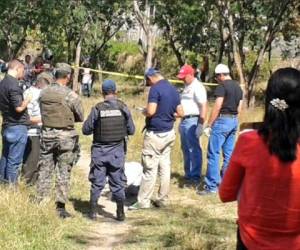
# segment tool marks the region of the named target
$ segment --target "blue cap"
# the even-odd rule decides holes
[[[145,75],[146,77],[150,77],[156,75],[158,73],[159,73],[161,72],[157,69],[150,67],[152,68],[150,68],[145,71]]]
[[[106,93],[113,92],[113,94],[116,90],[116,85],[114,81],[112,80],[107,79],[106,81],[105,79],[102,85],[102,92]]]

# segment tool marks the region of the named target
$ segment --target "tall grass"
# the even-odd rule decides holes
[[[0,227],[0,247],[4,250],[12,250],[51,249],[82,249],[82,245],[75,240],[80,233],[87,227],[87,223],[82,218],[82,216],[76,216],[72,219],[64,220],[59,219],[55,211],[55,206],[53,200],[39,204],[35,203],[34,198],[34,191],[21,183],[18,188],[13,188],[1,186],[0,189],[0,216],[1,220]],[[67,208],[74,214],[76,213],[69,203]]]

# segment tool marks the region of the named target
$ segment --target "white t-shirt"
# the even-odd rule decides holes
[[[204,85],[195,78],[191,84],[186,84],[184,89],[181,95],[181,104],[183,108],[185,116],[190,115],[199,115],[200,113],[199,108],[199,104],[203,104],[207,102],[207,94]]]
[[[82,80],[82,84],[91,84],[92,80],[92,75],[90,73],[90,69],[88,68],[84,68],[84,72],[82,73],[83,75]]]
[[[36,86],[31,86],[31,87],[24,91],[24,98],[25,100],[27,96],[30,95],[33,97],[27,107],[27,110],[30,117],[40,117],[41,115],[39,101],[40,97],[41,89],[34,87]],[[40,133],[40,128],[36,127],[38,128],[30,128],[28,131],[28,136],[38,136]],[[40,126],[41,126],[41,124],[37,124]]]

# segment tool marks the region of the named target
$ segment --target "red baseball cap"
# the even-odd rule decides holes
[[[188,65],[183,65],[185,66],[182,66],[177,76],[177,78],[182,79],[183,79],[188,75],[194,75],[195,71],[192,66]]]

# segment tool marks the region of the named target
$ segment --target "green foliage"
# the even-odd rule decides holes
[[[109,43],[109,47],[108,51],[111,57],[113,58],[117,58],[117,56],[121,54],[126,53],[130,55],[135,55],[133,56],[140,54],[139,49],[137,44],[132,42],[126,42],[110,41]]]
[[[168,1],[157,1],[156,4],[157,8],[156,17],[156,22],[160,28],[164,31],[163,34],[166,40],[170,42],[171,47],[179,53],[180,53],[184,59],[188,50],[198,54],[215,53],[218,46],[219,34],[213,19],[215,12],[214,7],[210,1],[201,1],[197,0],[189,1],[174,0],[171,5]]]
[[[37,7],[37,1],[31,0],[13,0],[9,1],[0,1],[0,8],[1,12],[0,17],[0,38],[3,42],[0,56],[6,59],[11,59],[16,56],[18,52],[25,43],[28,29],[34,28],[36,24],[39,11]]]
[[[92,64],[100,63],[102,67],[105,67],[105,59],[107,59],[107,53],[108,43],[113,36],[122,28],[125,23],[130,23],[128,17],[128,13],[130,5],[128,0],[122,0],[108,1],[110,0],[100,1],[95,0],[91,1],[88,1],[87,7],[89,11],[88,19],[89,21],[88,26],[89,28],[84,37],[83,54],[91,56]]]
[[[154,61],[169,75],[174,75],[181,64],[200,64],[202,55],[208,56],[213,65],[220,61],[232,62],[234,67],[232,40],[236,40],[247,80],[256,78],[256,71],[260,66],[260,61],[252,57],[248,58],[243,49],[247,47],[255,53],[261,50],[265,53],[270,46],[273,40],[281,36],[290,43],[281,46],[286,56],[293,57],[299,55],[299,44],[297,38],[299,34],[299,0],[268,0],[264,1],[252,0],[239,1],[189,0],[175,0],[169,1],[151,0],[147,2],[151,7],[151,16],[156,16],[149,21],[157,25],[159,29],[158,36],[161,35],[156,44]],[[52,49],[55,61],[67,61],[71,64],[75,62],[76,47],[81,46],[81,61],[89,57],[92,68],[102,67],[104,69],[123,71],[134,74],[140,74],[144,71],[143,66],[144,57],[139,54],[136,46],[124,39],[128,30],[139,22],[134,19],[132,1],[128,0],[13,0],[9,1],[0,1],[0,58],[9,59],[18,56],[28,37],[41,41],[44,47]],[[233,33],[229,28],[229,16],[233,16]],[[142,11],[144,10],[146,1],[138,1]],[[110,42],[113,37],[115,41]],[[137,30],[142,27],[135,27]]]
[[[75,51],[77,43],[82,39],[83,40],[82,47],[83,56],[88,56],[92,58],[95,64],[101,55],[104,59],[103,52],[107,48],[106,44],[113,36],[124,24],[127,20],[128,1],[117,0],[112,2],[107,0],[103,1],[91,0],[70,1],[64,0],[57,1],[41,0],[41,10],[40,29],[44,35],[43,40],[46,46],[54,50],[58,57],[65,57],[66,60],[70,62],[74,61],[75,57]]]
[[[265,81],[270,78],[270,72],[271,72],[274,65],[273,61],[270,62],[266,59],[268,58],[264,58],[263,62],[260,68],[260,71],[257,77],[257,80],[258,82]],[[247,53],[245,63],[244,68],[246,75],[249,75],[251,71],[253,64],[254,64],[257,57],[257,54],[253,51],[251,51]]]
[[[176,58],[173,52],[169,46],[167,46],[166,42],[162,40],[158,43],[159,45],[156,49],[156,55],[158,60],[157,65],[160,70],[166,78],[174,78],[178,72],[178,70],[180,67]]]
[[[132,42],[125,42],[111,41],[108,43],[107,52],[108,55],[107,60],[107,69],[119,72],[127,73],[132,74],[141,74],[143,71],[143,59],[141,55],[137,44]]]

